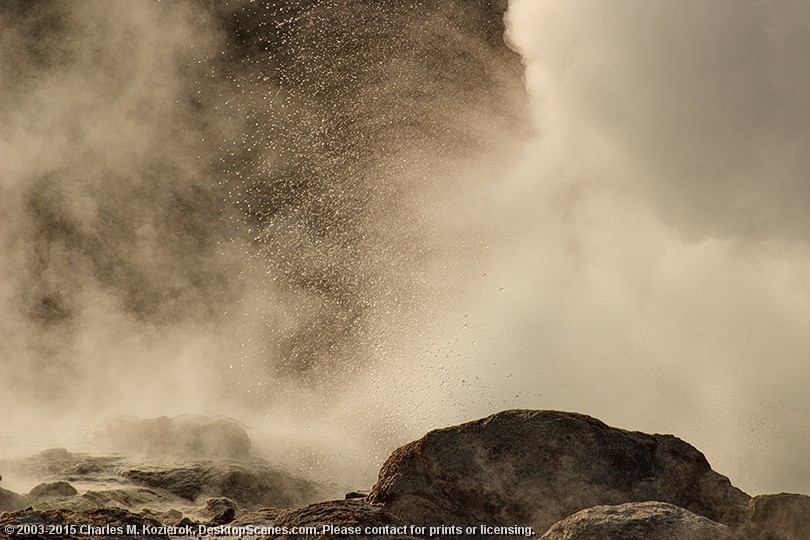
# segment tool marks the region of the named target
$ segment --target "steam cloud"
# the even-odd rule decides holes
[[[677,433],[705,451],[714,466],[750,492],[808,490],[810,470],[800,454],[810,435],[805,417],[808,339],[807,216],[801,209],[807,200],[806,162],[808,70],[800,52],[807,45],[810,9],[793,1],[776,11],[756,2],[555,2],[515,0],[508,13],[510,38],[527,60],[527,83],[541,135],[523,164],[523,180],[515,179],[514,193],[539,203],[532,217],[513,225],[527,249],[516,252],[503,267],[505,281],[520,284],[503,306],[528,353],[513,363],[533,380],[548,407],[584,410],[614,423],[652,431]]]
[[[423,410],[398,410],[385,387],[402,381],[385,366],[407,369],[414,335],[441,323],[448,303],[468,289],[458,273],[474,272],[490,230],[466,213],[480,205],[479,194],[496,171],[505,169],[518,139],[528,133],[520,58],[503,42],[505,3],[436,1],[407,5],[400,2],[144,2],[11,2],[2,9],[4,85],[2,188],[3,245],[2,396],[10,434],[35,425],[39,445],[61,444],[77,422],[118,413],[153,415],[199,411],[237,416],[265,434],[278,455],[299,468],[307,460],[354,458],[368,475]],[[297,456],[289,446],[322,447]]]
[[[757,3],[513,1],[502,25],[503,2],[320,0],[303,2],[9,2],[1,9],[0,210],[0,401],[9,434],[67,410],[81,420],[124,411],[150,415],[210,410],[246,419],[290,465],[340,471],[352,482],[368,481],[392,447],[439,425],[473,418],[506,407],[557,408],[586,412],[623,427],[677,434],[705,451],[715,468],[749,491],[810,490],[810,470],[798,451],[809,443],[805,417],[810,284],[807,280],[805,144],[806,47],[810,10],[790,1],[772,13]]]

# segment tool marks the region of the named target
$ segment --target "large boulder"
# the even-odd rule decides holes
[[[810,496],[797,494],[782,493],[756,496],[750,502],[746,524],[738,532],[738,537],[747,540],[803,540],[810,539]]]
[[[533,527],[540,535],[556,522],[578,511],[595,506],[647,501],[668,502],[734,528],[743,521],[750,497],[730,484],[727,478],[713,471],[703,454],[690,445],[671,435],[651,435],[609,427],[599,420],[580,414],[551,411],[510,410],[466,424],[430,432],[422,438],[396,450],[384,465],[368,500],[381,505],[407,522],[422,524],[484,524],[504,526],[520,525]]]
[[[652,502],[628,503],[616,506],[598,506],[578,512],[553,525],[540,540],[737,540],[728,527],[692,513],[679,507],[665,503]]]

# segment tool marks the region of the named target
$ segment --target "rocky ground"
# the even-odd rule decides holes
[[[160,465],[143,457],[136,459],[125,453],[97,456],[53,449],[25,459],[0,462],[0,470],[7,474],[43,480],[26,494],[0,490],[0,538],[132,538],[134,530],[140,538],[194,537],[203,531],[221,538],[243,535],[267,538],[541,538],[545,540],[810,540],[810,496],[794,494],[749,495],[734,487],[727,478],[712,470],[703,453],[672,435],[652,435],[613,428],[591,417],[566,412],[511,410],[459,426],[433,431],[395,451],[381,469],[377,483],[369,493],[355,492],[333,501],[335,488],[300,478],[251,455],[249,437],[236,421],[199,418],[124,420],[108,427],[104,435],[140,456],[161,452]],[[310,534],[296,534],[308,526]]]

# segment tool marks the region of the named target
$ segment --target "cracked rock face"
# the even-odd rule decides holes
[[[610,539],[633,540],[737,540],[729,528],[676,506],[657,502],[643,502],[641,503],[628,503],[616,506],[598,506],[581,511],[555,524],[542,536],[541,540],[603,540]]]
[[[653,500],[670,503],[736,529],[744,521],[750,497],[730,484],[727,478],[713,471],[703,454],[690,445],[672,435],[651,435],[609,427],[601,421],[581,414],[552,411],[511,410],[462,425],[430,432],[422,438],[396,450],[384,465],[369,499],[408,522],[424,524],[483,523],[494,525],[526,525],[541,533],[559,520],[590,507]]]

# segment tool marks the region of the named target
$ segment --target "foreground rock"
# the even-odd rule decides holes
[[[744,521],[750,497],[730,484],[727,478],[713,471],[703,454],[690,445],[671,435],[650,435],[613,428],[593,418],[575,413],[512,410],[455,427],[430,432],[421,439],[396,450],[384,465],[369,499],[409,523],[426,524],[474,524],[531,526],[541,534],[557,521],[586,508],[652,500],[667,502],[736,529]]]
[[[209,499],[229,498],[239,509],[252,510],[266,507],[289,508],[324,500],[341,492],[302,478],[272,466],[264,459],[248,456],[238,460],[224,458],[183,461],[165,456],[97,456],[70,452],[63,448],[53,448],[24,459],[4,462],[5,468],[15,475],[46,481],[34,487],[27,496],[0,489],[0,511],[18,510],[31,505],[38,510],[58,510],[87,511],[98,508],[122,508],[135,512],[149,509],[158,514],[165,512],[167,508],[179,508],[204,522],[214,517],[206,506]],[[82,494],[73,486],[80,486]]]
[[[28,509],[10,513],[0,514],[0,539],[22,538],[34,540],[71,540],[75,539],[90,540],[130,540],[135,537],[144,540],[168,540],[168,535],[152,533],[149,528],[161,526],[153,516],[146,514],[136,514],[120,509],[104,509],[76,512],[65,510],[39,511]],[[8,535],[9,527],[15,531]]]
[[[122,475],[130,482],[159,491],[163,491],[190,502],[194,502],[206,498],[226,498],[247,509],[255,509],[263,507],[297,507],[323,499],[322,489],[312,482],[272,467],[259,460],[248,462],[199,462],[169,467],[165,466],[126,470]]]
[[[555,524],[542,536],[541,540],[725,540],[737,540],[728,527],[669,504],[656,502],[644,502],[642,503],[631,503],[615,506],[599,506],[581,511]]]
[[[27,459],[2,461],[3,471],[45,481],[25,496],[0,489],[0,510],[18,510],[1,516],[0,525],[9,524],[57,525],[95,525],[89,537],[117,538],[119,526],[133,526],[162,523],[171,526],[264,527],[272,539],[351,537],[389,539],[436,538],[512,538],[530,536],[547,540],[656,540],[665,538],[675,540],[810,540],[810,496],[790,494],[764,495],[752,498],[732,486],[727,478],[713,471],[700,451],[670,435],[650,435],[617,429],[584,415],[551,411],[507,411],[474,422],[435,431],[395,451],[383,467],[372,492],[348,492],[346,500],[319,502],[343,492],[288,474],[255,457],[184,460],[162,456],[91,456],[54,448]],[[37,530],[29,538],[79,538],[71,531],[41,536]],[[137,537],[160,538],[162,533],[148,531]],[[467,526],[479,527],[471,534],[465,531]]]
[[[805,495],[781,493],[781,494],[762,495],[754,497],[750,502],[747,522],[738,533],[738,538],[746,540],[801,540],[810,539],[810,496]]]
[[[371,505],[360,499],[327,502],[311,505],[301,509],[281,514],[274,523],[275,527],[286,528],[290,531],[310,526],[319,532],[312,534],[283,534],[270,537],[276,540],[308,539],[315,540],[325,540],[340,537],[366,539],[417,540],[412,536],[406,535],[408,524],[379,506]],[[335,529],[323,530],[324,525],[330,525]]]

